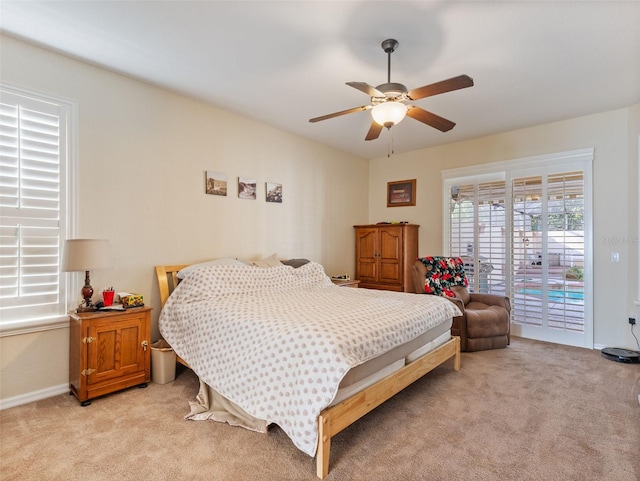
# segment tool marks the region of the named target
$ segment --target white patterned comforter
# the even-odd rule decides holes
[[[312,262],[296,269],[288,266],[264,268],[249,266],[205,266],[188,275],[178,286],[167,301],[160,315],[159,326],[162,335],[203,381],[253,416],[279,425],[300,450],[314,457],[317,444],[317,417],[331,402],[345,373],[351,368],[409,341],[431,328],[460,313],[454,304],[441,297],[334,286],[320,264]]]

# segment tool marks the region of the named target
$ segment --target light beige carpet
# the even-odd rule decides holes
[[[599,352],[514,338],[508,349],[463,354],[462,371],[454,372],[450,362],[432,372],[333,439],[329,480],[601,480],[634,481],[640,479],[640,365],[625,365],[602,358]],[[198,422],[182,420],[189,410],[188,402],[197,392],[197,380],[191,371],[180,370],[176,381],[165,385],[151,384],[145,389],[133,388],[95,400],[89,407],[80,407],[74,396],[62,395],[0,412],[0,480],[314,480],[315,460],[297,450],[277,426],[264,435],[210,421]]]

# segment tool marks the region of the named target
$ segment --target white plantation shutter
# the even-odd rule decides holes
[[[463,259],[469,283],[469,288],[472,292],[491,293],[504,293],[506,265],[505,254],[505,241],[506,237],[504,208],[506,184],[504,180],[491,180],[486,182],[463,183],[450,187],[449,243],[448,248],[449,254]]]
[[[449,196],[449,200],[450,224],[449,222],[450,254],[453,256],[460,257],[467,254],[472,250],[475,239],[474,229],[475,221],[475,184],[465,184],[463,185],[454,185],[450,187]]]
[[[594,150],[575,151],[466,168],[453,169],[443,172],[446,211],[444,244],[450,255],[463,257],[471,291],[506,295],[511,299],[512,335],[592,348],[592,311],[593,285],[591,164]]]
[[[576,279],[576,273],[584,275],[585,246],[584,229],[584,178],[583,171],[552,174],[548,176],[547,199],[549,216],[547,220],[548,242],[548,256],[550,264],[560,264],[568,268],[563,272],[564,280],[564,292],[560,299],[555,295],[556,306],[550,311],[548,323],[550,329],[556,329],[582,332],[584,328],[584,291],[582,287],[575,287],[584,283]]]
[[[64,314],[66,310],[64,291],[60,273],[61,246],[66,236],[66,171],[68,106],[23,95],[3,87],[0,94],[0,321],[3,325],[17,321],[52,318]]]
[[[518,229],[523,242],[513,252],[513,262],[515,275],[512,280],[512,292],[513,322],[525,326],[545,326],[549,329],[569,333],[583,333],[585,325],[584,269],[585,265],[585,188],[583,171],[569,171],[543,175],[518,178],[513,180],[514,229]]]
[[[547,282],[546,271],[542,269],[542,260],[538,261],[538,257],[542,252],[542,241],[533,237],[532,226],[532,217],[539,215],[539,223],[545,220],[541,215],[542,175],[534,176],[517,178],[512,181],[513,228],[514,232],[514,246],[512,250],[512,262],[514,273],[512,280],[511,292],[519,294],[512,296],[512,322],[524,325],[543,326],[543,308],[540,299],[532,296],[520,295],[518,291],[524,286],[527,279],[540,279],[538,290],[541,296],[543,292],[542,288]]]
[[[505,198],[506,184],[504,180],[499,181],[483,182],[478,183],[478,211],[477,246],[473,269],[476,291],[482,293],[496,293],[503,294],[505,289],[506,259]]]

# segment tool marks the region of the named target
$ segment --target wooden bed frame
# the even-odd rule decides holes
[[[166,301],[180,281],[178,280],[177,274],[180,270],[189,266],[188,264],[186,265],[180,265],[158,266],[155,267],[159,289],[161,305],[162,308]],[[180,356],[176,355],[177,362],[189,368],[191,367]]]
[[[453,357],[453,365],[455,372],[461,369],[460,338],[455,336],[445,343],[395,372],[340,403],[321,412],[318,418],[318,442],[316,458],[316,473],[318,478],[323,479],[328,475],[331,438],[393,396],[423,376]],[[156,266],[156,273],[160,291],[161,305],[163,306],[171,293],[178,283],[177,272],[189,265],[172,265],[168,266]],[[178,356],[177,361],[188,367],[187,363]]]

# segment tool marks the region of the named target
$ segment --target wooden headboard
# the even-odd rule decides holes
[[[170,295],[178,284],[179,280],[177,277],[177,273],[182,269],[189,266],[187,265],[171,265],[167,266],[155,266],[159,289],[161,304],[163,306]]]
[[[177,277],[177,273],[182,269],[188,266],[188,265],[180,265],[158,266],[155,267],[159,289],[161,304],[163,306],[168,298],[180,281]],[[190,368],[189,364],[180,357],[181,356],[176,355],[176,361],[189,368]]]

